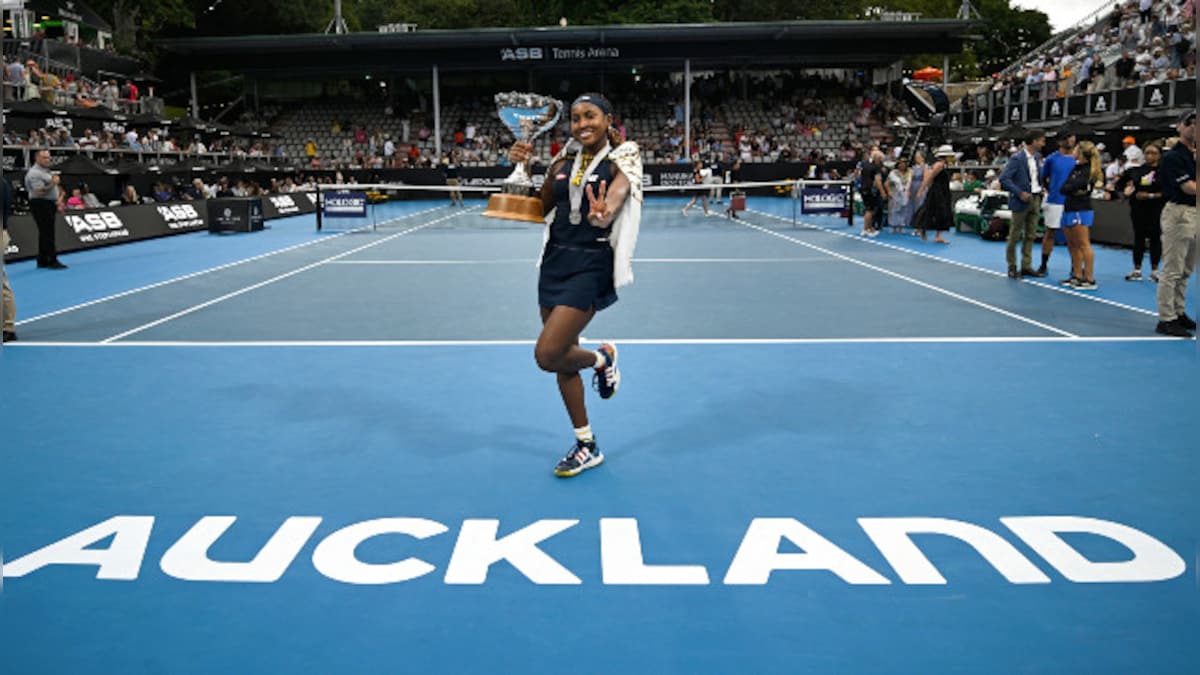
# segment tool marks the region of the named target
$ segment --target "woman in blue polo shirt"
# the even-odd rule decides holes
[[[1093,290],[1097,288],[1094,271],[1094,254],[1090,242],[1090,231],[1094,218],[1091,196],[1092,190],[1103,186],[1104,175],[1097,150],[1091,141],[1082,141],[1076,147],[1074,153],[1076,165],[1060,189],[1065,198],[1062,224],[1071,254],[1072,266],[1071,276],[1061,284],[1079,290]]]

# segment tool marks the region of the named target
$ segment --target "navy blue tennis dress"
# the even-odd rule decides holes
[[[539,305],[548,309],[562,304],[584,311],[594,308],[599,312],[618,300],[613,280],[614,266],[614,252],[608,240],[610,228],[597,228],[588,221],[589,205],[585,191],[580,206],[581,219],[579,224],[571,224],[570,217],[569,183],[572,163],[569,159],[561,165],[553,176],[553,194],[556,205],[555,216],[550,226],[550,236],[543,253],[538,288]],[[594,194],[598,192],[601,181],[612,184],[613,171],[611,162],[604,158],[588,178],[587,185],[591,186]]]

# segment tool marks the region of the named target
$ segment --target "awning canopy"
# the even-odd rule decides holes
[[[65,19],[108,32],[113,30],[112,25],[96,12],[79,0],[25,0],[21,3],[27,9],[32,10],[40,16],[47,16]]]

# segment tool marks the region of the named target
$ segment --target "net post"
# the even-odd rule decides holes
[[[853,181],[848,181],[845,186],[847,194],[847,227],[853,227],[854,223],[853,214],[854,216],[853,187]]]
[[[798,220],[797,207],[797,201],[803,199],[803,191],[804,179],[797,179],[796,183],[793,187],[792,194],[792,228],[796,229]]]
[[[318,232],[322,231],[323,224],[322,221],[322,204],[320,183],[316,182],[316,228]]]

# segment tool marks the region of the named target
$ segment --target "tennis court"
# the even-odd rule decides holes
[[[684,198],[648,197],[635,262],[636,282],[584,334],[620,345],[623,380],[618,397],[587,402],[606,464],[568,481],[550,473],[573,439],[553,380],[533,363],[540,226],[482,218],[483,202],[399,201],[377,207],[374,229],[316,232],[312,216],[290,217],[253,236],[186,235],[66,256],[70,271],[50,274],[23,262],[8,268],[20,309],[19,341],[0,350],[4,449],[0,480],[0,533],[5,575],[0,601],[3,672],[963,672],[1188,672],[1200,658],[1199,631],[1197,343],[1154,336],[1154,285],[1125,283],[1127,251],[1097,250],[1100,290],[1090,295],[1057,287],[1068,266],[1064,249],[1055,252],[1046,281],[1004,279],[1002,246],[959,234],[948,248],[897,234],[864,241],[835,216],[793,216],[793,199],[754,196],[739,220],[680,211]]]

